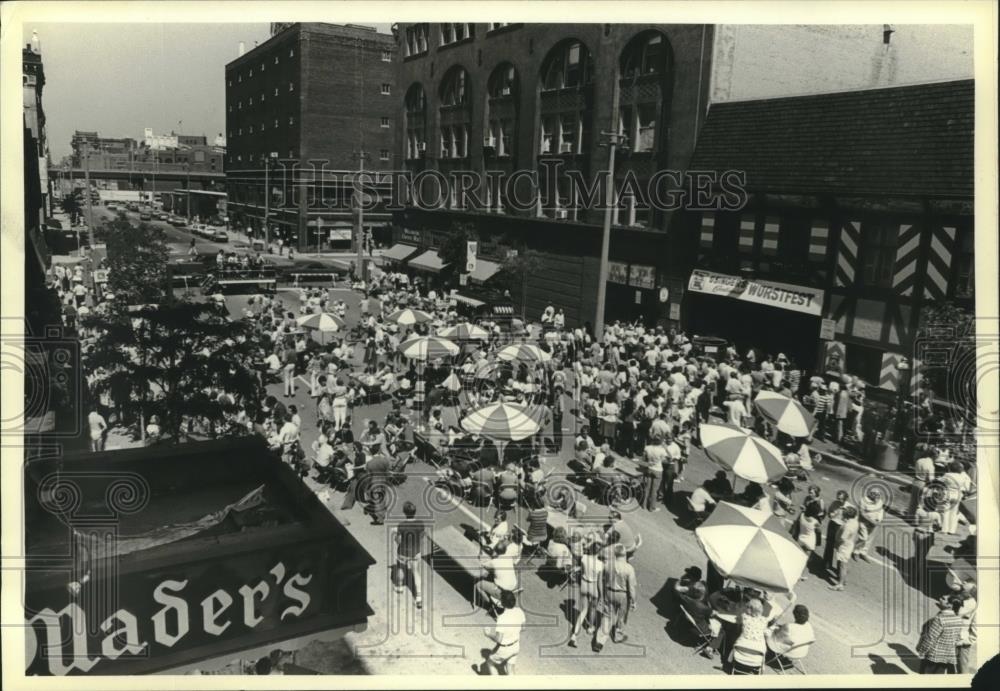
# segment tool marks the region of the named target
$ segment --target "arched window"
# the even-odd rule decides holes
[[[441,127],[439,152],[442,159],[468,157],[468,147],[471,119],[471,104],[469,80],[466,70],[457,64],[447,71],[442,79],[439,92],[440,96],[439,118]]]
[[[581,42],[571,39],[563,42],[554,47],[546,57],[542,67],[542,90],[556,90],[566,88],[574,88],[588,85],[592,82],[593,70],[592,57],[589,50]]]
[[[499,157],[511,157],[514,153],[513,137],[517,118],[517,75],[514,67],[509,63],[501,63],[492,72],[487,82],[486,125],[484,145],[492,148],[495,155]]]
[[[406,159],[412,159],[419,158],[422,152],[426,151],[426,96],[421,83],[413,83],[407,91],[404,101],[404,109],[406,140]]]
[[[661,32],[651,31],[639,35],[632,39],[622,53],[620,64],[622,79],[628,79],[651,74],[665,74],[668,68],[667,41]]]

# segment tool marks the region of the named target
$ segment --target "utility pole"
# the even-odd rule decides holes
[[[89,161],[91,149],[88,143],[85,161],[85,185],[88,220],[88,237],[91,253],[95,248],[95,243],[93,219],[92,206],[92,198],[90,186],[89,171]]]
[[[364,256],[363,252],[364,244],[363,240],[364,226],[364,204],[365,200],[360,185],[360,178],[364,172],[364,165],[365,161],[368,157],[368,153],[363,148],[353,154],[359,161],[359,165],[358,170],[355,176],[354,194],[352,196],[357,207],[357,213],[355,217],[354,240],[355,238],[357,257],[357,274],[360,279],[364,281]]]
[[[608,137],[609,155],[605,201],[605,209],[600,260],[596,314],[594,329],[595,339],[599,341],[603,338],[606,304],[606,286],[609,270],[609,251],[613,205],[615,200],[614,169],[616,148],[626,137],[618,131],[619,113],[620,81],[616,73],[613,79],[611,119],[611,131],[601,132],[602,136]]]
[[[272,152],[264,157],[264,202],[265,202],[263,223],[264,227],[265,247],[265,251],[269,251],[270,247],[269,208],[270,193],[269,184],[269,166],[270,158],[277,158],[277,152]]]
[[[186,201],[187,219],[190,223],[191,215],[191,201],[190,178],[190,160],[186,164],[186,183],[187,203]]]

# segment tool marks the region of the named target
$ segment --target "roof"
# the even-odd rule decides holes
[[[805,96],[712,104],[699,138],[689,170],[744,170],[749,192],[880,195],[918,197],[973,198],[974,80],[965,80]]]

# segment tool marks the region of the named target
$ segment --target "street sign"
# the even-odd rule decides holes
[[[822,319],[819,338],[822,340],[833,340],[835,337],[835,320],[831,319]]]
[[[680,304],[676,303],[671,303],[669,309],[669,319],[676,321],[680,321]]]
[[[669,290],[666,286],[659,288],[659,300],[662,304],[668,302],[669,298]]]
[[[98,269],[93,272],[94,282],[100,284],[105,284],[108,280],[108,269]]]

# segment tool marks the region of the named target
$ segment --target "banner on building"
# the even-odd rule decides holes
[[[477,265],[478,241],[467,241],[466,264],[466,272],[471,273],[476,270]]]
[[[628,264],[623,262],[608,262],[608,282],[619,283],[617,284],[628,285]]]
[[[732,298],[745,301],[794,311],[820,317],[823,306],[824,291],[816,288],[759,280],[748,280],[741,277],[696,270],[691,275],[688,286],[689,290],[702,293]]]
[[[638,265],[632,264],[630,268],[629,279],[629,285],[636,288],[653,289],[655,286],[655,280],[656,270],[654,266]]]

